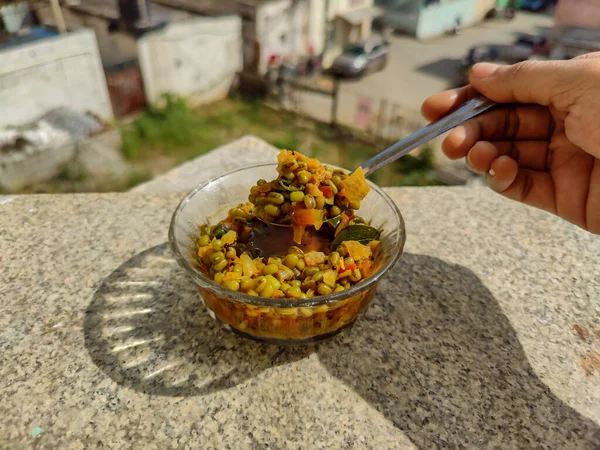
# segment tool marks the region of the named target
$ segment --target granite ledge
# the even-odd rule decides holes
[[[150,448],[406,448],[467,446],[477,448],[597,448],[600,441],[600,374],[587,375],[578,362],[591,352],[599,353],[600,340],[594,333],[600,318],[600,240],[545,213],[517,205],[482,189],[451,188],[386,189],[402,210],[408,229],[407,253],[383,283],[373,305],[352,331],[316,347],[286,350],[245,341],[216,327],[204,312],[192,285],[173,261],[164,244],[170,217],[182,194],[112,194],[20,196],[0,206],[0,304],[7,313],[0,316],[0,448],[122,448],[129,445]],[[590,331],[583,340],[571,326],[574,322]]]

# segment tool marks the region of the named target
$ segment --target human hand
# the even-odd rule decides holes
[[[444,116],[461,103],[480,93],[502,105],[457,127],[449,133],[442,145],[443,152],[451,159],[466,158],[473,170],[486,175],[487,184],[495,191],[507,197],[553,213],[591,232],[600,234],[600,52],[566,61],[528,61],[510,66],[483,63],[473,66],[469,79],[469,86],[437,94],[427,99],[421,108],[425,118],[432,121]]]

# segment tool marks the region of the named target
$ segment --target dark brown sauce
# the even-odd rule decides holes
[[[296,244],[293,239],[293,229],[289,227],[273,226],[256,221],[251,224],[252,230],[249,240],[245,244],[260,251],[260,255],[265,257],[274,256],[283,256],[287,255],[289,247],[296,246],[305,252],[313,250],[322,252],[326,254],[330,253],[330,246],[333,240],[333,235],[323,228],[318,231],[311,227],[306,228],[300,245]]]

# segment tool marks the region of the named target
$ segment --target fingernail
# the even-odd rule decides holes
[[[466,165],[469,170],[473,172],[475,172],[475,170],[472,163],[470,157],[471,159],[471,155],[470,151],[467,155],[466,160]]]
[[[477,63],[472,67],[471,71],[471,75],[478,78],[483,78],[487,77],[491,75],[496,71],[499,66],[495,64],[489,63]]]

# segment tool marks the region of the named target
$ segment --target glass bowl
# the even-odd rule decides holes
[[[266,163],[239,169],[213,179],[195,188],[186,195],[173,214],[169,231],[170,246],[179,264],[193,279],[209,312],[228,328],[246,337],[277,344],[299,344],[319,341],[330,337],[351,326],[371,302],[381,277],[387,273],[401,257],[405,242],[405,225],[401,214],[396,205],[384,191],[369,181],[371,191],[361,204],[359,214],[373,226],[383,230],[380,240],[381,244],[375,259],[377,270],[369,277],[350,288],[341,292],[305,299],[276,299],[251,296],[243,293],[226,289],[200,270],[195,263],[197,248],[196,241],[199,236],[199,226],[208,223],[214,224],[225,218],[229,209],[247,201],[250,188],[260,179],[274,179],[277,175],[275,163]]]

